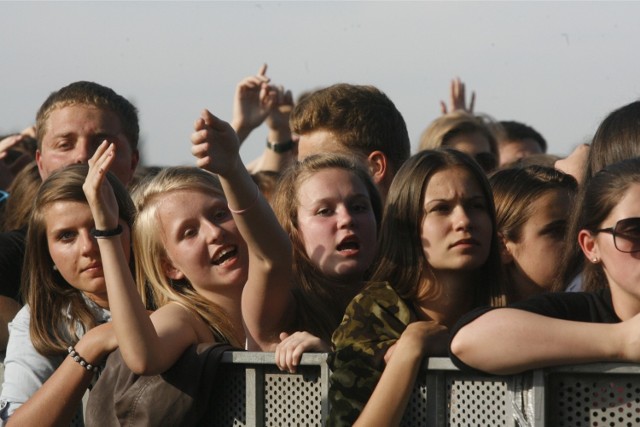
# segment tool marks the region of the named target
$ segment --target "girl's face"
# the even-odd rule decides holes
[[[297,193],[298,205],[297,213],[298,227],[304,246],[305,252],[313,264],[318,267],[323,274],[336,279],[362,280],[365,272],[370,266],[376,253],[376,222],[366,185],[353,173],[344,169],[332,168],[319,171],[304,181],[300,186]]]
[[[94,221],[89,207],[86,203],[71,201],[58,201],[45,206],[43,211],[46,228],[46,234],[49,253],[57,270],[70,285],[81,291],[88,297],[102,307],[108,307],[108,300],[99,249],[96,240],[89,233],[94,227]],[[123,232],[120,238],[127,260],[130,255],[130,230],[124,221],[120,220],[120,223],[123,227]]]
[[[489,212],[490,208],[479,184],[471,174],[461,167],[454,167],[434,173],[426,187],[424,198],[424,211],[421,228],[421,238],[423,251],[427,261],[435,272],[456,270],[469,271],[479,268],[487,261],[490,250],[493,230]]]
[[[511,273],[511,278],[516,286],[521,289],[550,288],[558,274],[561,266],[561,255],[565,249],[564,240],[566,232],[567,221],[570,209],[570,196],[568,190],[558,189],[548,191],[534,201],[530,207],[532,213],[529,219],[523,225],[517,242],[506,240],[504,244],[508,253],[506,263]]]
[[[223,197],[205,193],[197,190],[183,190],[166,193],[157,211],[162,230],[167,258],[164,262],[165,275],[174,280],[187,279],[198,293],[210,300],[221,293],[232,292],[240,292],[247,279],[248,269],[248,253],[246,245],[239,232]]]
[[[579,237],[584,251],[587,256],[587,262],[601,262],[605,274],[608,281],[616,311],[622,320],[640,312],[640,256],[640,252],[630,253],[622,252],[615,247],[613,234],[606,232],[592,233],[582,230]],[[624,196],[599,227],[603,229],[614,227],[618,221],[629,218],[640,217],[640,184],[632,184]],[[617,235],[618,247],[624,247],[625,243],[623,235]],[[591,248],[584,240],[586,234],[593,236]],[[637,242],[638,230],[634,230],[627,230],[628,235],[634,235]],[[623,305],[626,309],[620,309]]]

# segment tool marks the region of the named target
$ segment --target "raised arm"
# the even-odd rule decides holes
[[[197,165],[219,175],[229,206],[237,226],[248,245],[250,258],[248,280],[242,294],[242,311],[249,341],[249,349],[273,349],[278,340],[278,335],[292,320],[294,301],[291,292],[292,260],[292,246],[289,238],[278,222],[273,211],[256,186],[240,159],[238,139],[232,128],[226,123],[205,110],[195,124],[195,131],[192,136],[192,153],[197,159]]]
[[[450,349],[452,353],[464,363],[476,369],[495,374],[511,374],[547,366],[605,361],[640,361],[640,336],[637,332],[640,326],[639,314],[625,322],[614,324],[605,324],[570,321],[552,318],[517,309],[502,308],[487,312],[459,329],[452,340]]]
[[[276,98],[276,94],[269,89],[269,83],[270,79],[266,76],[267,65],[263,64],[256,75],[247,77],[240,81],[236,88],[234,100],[232,126],[237,133],[240,145],[245,140],[252,131],[263,123],[267,117]]]
[[[149,375],[163,372],[171,367],[188,346],[197,342],[197,335],[186,310],[175,304],[171,304],[158,310],[154,315],[153,321],[149,316],[137,291],[119,235],[106,238],[99,238],[98,241],[108,295],[113,327],[124,361],[134,373]],[[106,178],[106,174],[115,158],[115,145],[104,142],[96,151],[94,155],[89,161],[89,171],[83,188],[92,212],[96,230],[115,230],[119,223],[118,208],[113,189]],[[173,322],[166,319],[173,318]]]
[[[443,115],[458,110],[462,110],[472,114],[474,110],[475,102],[475,91],[472,91],[468,107],[466,101],[466,89],[464,84],[459,77],[452,79],[450,86],[450,103],[448,109],[445,101],[440,101],[441,111]]]

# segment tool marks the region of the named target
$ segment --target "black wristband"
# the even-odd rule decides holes
[[[90,233],[94,238],[105,238],[112,237],[120,235],[123,231],[122,225],[118,224],[118,225],[115,229],[107,230],[102,230],[92,229]]]
[[[294,146],[294,144],[293,140],[288,140],[290,141],[279,143],[272,143],[268,141],[266,145],[268,149],[270,149],[279,154],[292,150]]]

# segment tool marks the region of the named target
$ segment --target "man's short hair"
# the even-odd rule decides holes
[[[546,153],[547,149],[547,143],[543,136],[533,128],[523,123],[515,121],[500,121],[499,123],[502,128],[499,137],[499,144],[502,144],[502,141],[520,141],[526,139],[532,139],[538,143],[543,153]]]
[[[137,149],[139,135],[138,110],[125,98],[109,88],[93,82],[79,81],[70,84],[50,94],[38,111],[36,118],[36,137],[38,141],[38,148],[41,149],[42,140],[47,130],[46,123],[52,111],[61,108],[74,105],[86,105],[93,106],[99,109],[111,111],[117,115],[121,123],[122,129],[133,150]]]
[[[298,103],[291,114],[290,123],[293,132],[301,136],[316,130],[324,130],[332,132],[338,140],[337,142],[348,149],[356,151],[366,156],[377,150],[381,151],[387,158],[394,174],[410,155],[410,143],[405,121],[393,103],[385,94],[375,87],[346,84],[337,84],[314,92]]]

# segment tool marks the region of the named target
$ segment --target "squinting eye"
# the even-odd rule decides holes
[[[330,209],[326,208],[321,208],[316,211],[316,215],[321,216],[327,216],[331,215],[332,211]]]

